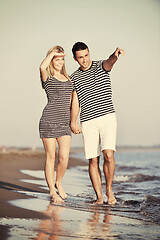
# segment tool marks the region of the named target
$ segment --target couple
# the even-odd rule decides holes
[[[117,60],[120,54],[124,55],[124,50],[117,48],[113,54],[106,60],[102,61],[91,61],[90,54],[88,46],[82,42],[78,42],[73,45],[72,51],[74,60],[77,61],[80,67],[69,77],[66,72],[64,61],[65,54],[63,48],[59,46],[55,46],[49,50],[46,57],[40,65],[40,71],[42,86],[47,94],[48,102],[43,111],[39,126],[40,137],[42,139],[46,154],[45,169],[45,176],[49,188],[51,200],[55,203],[63,203],[67,196],[63,189],[61,182],[67,168],[71,141],[71,129],[74,134],[78,134],[82,132],[84,141],[85,155],[89,162],[89,173],[91,181],[97,197],[96,204],[103,204],[103,198],[101,184],[101,174],[99,166],[99,160],[102,150],[104,158],[103,170],[106,182],[106,194],[108,198],[108,205],[117,203],[112,190],[112,184],[115,168],[115,162],[114,155],[116,140],[116,131],[117,125],[115,112],[112,100],[112,96],[110,76],[110,71]],[[56,168],[56,180],[54,174],[56,146],[56,141],[58,145],[58,162]],[[81,127],[80,129],[77,119],[81,107],[80,117]]]

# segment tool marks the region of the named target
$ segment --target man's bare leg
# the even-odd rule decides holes
[[[104,173],[106,182],[106,194],[108,198],[108,204],[115,204],[116,202],[116,197],[115,199],[114,194],[112,190],[112,184],[114,176],[115,169],[115,165],[114,152],[113,150],[105,150],[103,151],[104,159],[103,169]]]
[[[96,158],[89,159],[89,173],[93,188],[94,188],[97,198],[96,204],[102,204],[103,202],[103,197],[101,187],[101,174],[99,166],[99,157],[94,157]]]

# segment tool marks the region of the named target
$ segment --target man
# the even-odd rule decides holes
[[[99,160],[102,150],[104,158],[103,169],[106,182],[106,195],[108,198],[108,204],[116,204],[116,199],[112,190],[112,185],[115,169],[115,162],[114,155],[116,140],[116,131],[117,125],[115,111],[112,100],[112,94],[110,77],[109,73],[117,60],[120,54],[124,55],[124,50],[117,48],[113,54],[105,61],[93,61],[91,60],[88,46],[82,42],[76,42],[72,49],[74,60],[77,61],[80,67],[70,76],[74,86],[73,97],[71,111],[71,126],[73,133],[78,134],[82,131],[78,124],[77,120],[79,112],[79,107],[81,107],[80,117],[81,125],[84,142],[85,153],[86,159],[89,159],[89,173],[91,181],[97,197],[96,204],[103,204],[103,197],[101,187],[101,174],[99,166]]]

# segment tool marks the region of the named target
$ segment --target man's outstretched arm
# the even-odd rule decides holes
[[[71,129],[74,134],[78,134],[81,133],[81,130],[77,121],[78,121],[79,110],[80,110],[79,106],[79,102],[78,97],[76,91],[73,91],[72,95],[71,110]]]
[[[111,55],[110,56],[107,60],[103,62],[103,66],[106,71],[110,71],[117,60],[120,54],[123,56],[124,56],[124,52],[125,54],[124,50],[120,49],[121,48],[116,48],[115,52]]]

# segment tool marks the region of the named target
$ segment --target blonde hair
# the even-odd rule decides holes
[[[57,45],[58,46],[55,46],[48,50],[50,51],[47,52],[47,56],[53,51],[59,53],[63,53],[64,55],[64,49],[62,47]],[[49,67],[48,65],[47,71],[49,75],[49,76],[53,76],[54,72],[52,64],[52,62],[50,62]],[[69,77],[66,72],[65,65],[66,64],[64,64],[61,70],[61,74],[63,74],[67,79],[71,81]]]

